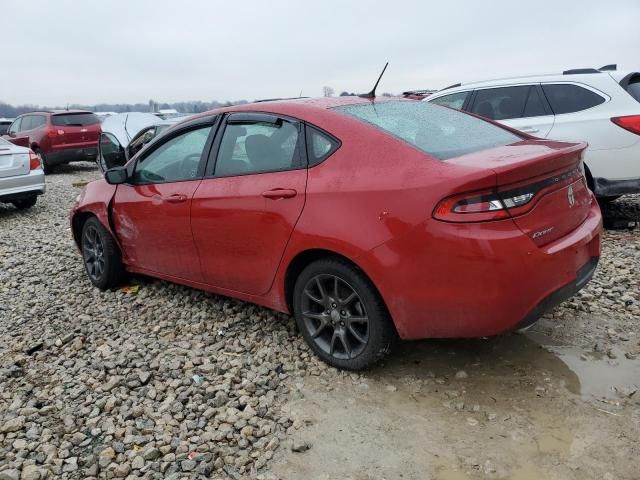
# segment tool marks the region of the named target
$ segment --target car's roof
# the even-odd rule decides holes
[[[381,96],[373,98],[368,98],[356,96],[341,96],[337,97],[300,98],[284,99],[276,99],[238,105],[227,107],[223,107],[188,117],[189,121],[199,118],[214,115],[220,113],[238,111],[247,111],[273,113],[285,115],[289,115],[303,119],[316,113],[325,111],[334,108],[347,105],[372,104],[395,101],[400,101],[413,102],[414,100],[405,99],[400,97],[395,97]]]
[[[494,86],[532,83],[555,82],[576,82],[588,84],[598,77],[611,75],[615,79],[621,78],[635,72],[629,71],[605,71],[599,72],[594,70],[592,73],[559,73],[536,75],[507,77],[457,84],[453,86],[442,89],[437,92],[438,95],[447,91],[454,92],[464,90]]]

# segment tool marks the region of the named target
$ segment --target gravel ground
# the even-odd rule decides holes
[[[300,478],[299,463],[307,463],[306,478],[382,478],[379,471],[342,464],[343,475],[321,476],[324,457],[314,463],[312,456],[341,443],[327,434],[328,430],[341,431],[362,407],[350,397],[341,404],[342,416],[316,415],[326,429],[313,437],[313,422],[304,414],[314,393],[331,405],[338,397],[328,385],[340,385],[340,392],[369,391],[362,404],[370,403],[381,423],[400,408],[418,409],[412,399],[419,391],[425,400],[416,416],[465,411],[448,384],[463,381],[467,372],[448,371],[451,344],[405,344],[385,365],[365,374],[346,374],[327,367],[312,356],[296,332],[292,318],[255,306],[159,281],[138,278],[139,291],[100,292],[90,286],[69,233],[67,214],[80,187],[73,184],[98,177],[98,172],[91,164],[73,164],[48,177],[48,192],[31,211],[18,211],[10,206],[0,206],[0,480],[61,478]],[[619,447],[621,431],[636,443],[640,415],[633,387],[640,379],[635,358],[640,352],[638,321],[640,317],[640,231],[607,231],[603,245],[603,258],[594,280],[580,295],[549,313],[534,328],[534,334],[545,336],[547,346],[544,351],[522,336],[502,336],[494,346],[506,345],[532,349],[532,366],[541,361],[540,371],[524,366],[517,383],[525,377],[533,386],[533,399],[545,397],[543,372],[552,356],[557,367],[571,347],[585,368],[563,366],[560,376],[578,375],[583,384],[563,380],[557,387],[559,392],[543,420],[552,425],[569,398],[573,405],[598,401],[615,420],[609,431],[598,422],[603,441]],[[496,467],[477,468],[467,458],[452,470],[442,465],[444,450],[425,466],[434,476],[408,475],[403,478],[510,478],[509,459],[491,457]],[[624,371],[616,400],[582,391],[597,360],[604,356],[609,367]],[[617,450],[623,460],[615,461],[609,456],[598,460],[610,478],[625,478],[640,452],[622,445]],[[640,197],[629,196],[606,208],[607,217],[640,220]],[[493,383],[482,384],[482,391],[506,395],[504,373],[497,375],[492,364],[482,375]],[[494,420],[510,408],[486,410],[470,402],[471,413],[463,416],[465,430],[477,424],[476,412]],[[390,465],[402,441],[389,434],[393,443],[384,445],[385,435],[377,436],[373,458],[387,448]],[[431,453],[458,445],[453,441],[433,442],[449,426],[433,424]],[[384,475],[397,479],[407,466],[405,460]],[[471,369],[478,362],[475,355],[457,367]],[[379,399],[392,393],[403,399],[381,404]],[[460,430],[478,445],[483,436]],[[579,407],[580,420],[589,423],[589,411]],[[479,364],[490,365],[494,357],[488,352]],[[427,360],[436,366],[435,370],[422,368]],[[467,351],[470,344],[453,346]]]

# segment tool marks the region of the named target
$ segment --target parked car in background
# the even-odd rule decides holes
[[[612,200],[623,194],[640,193],[640,72],[619,72],[614,64],[598,69],[585,69],[569,70],[560,74],[511,78],[454,85],[429,96],[426,101],[474,113],[539,137],[571,141],[586,141],[589,145],[584,160],[589,186],[601,200]]]
[[[402,338],[489,336],[530,325],[548,309],[580,290],[593,275],[600,253],[601,214],[581,170],[585,144],[541,140],[451,109],[423,102],[394,98],[337,97],[266,102],[219,109],[180,122],[153,140],[124,166],[108,170],[104,179],[89,183],[79,196],[70,214],[72,231],[91,283],[102,290],[119,285],[125,271],[145,274],[256,303],[292,314],[311,349],[327,363],[343,369],[363,369],[387,353],[397,334]]]
[[[415,100],[423,100],[438,90],[429,90],[423,89],[421,90],[412,90],[406,91],[402,93],[402,97]]]
[[[31,148],[41,160],[45,173],[50,173],[55,166],[75,161],[94,161],[97,154],[97,148],[100,131],[100,122],[97,116],[91,112],[78,110],[66,110],[64,111],[49,111],[33,112],[21,115],[15,119],[4,138],[15,144]]]
[[[25,147],[15,145],[5,140],[0,137],[0,203],[12,203],[17,209],[24,209],[32,207],[37,202],[37,197],[45,192],[45,177],[40,160],[33,151]]]
[[[0,135],[4,135],[8,130],[10,126],[14,119],[4,118],[0,118]]]
[[[98,147],[98,153],[96,161],[102,173],[111,168],[123,165],[153,139],[172,125],[180,121],[181,117],[175,117],[165,120],[160,119],[154,114],[138,112],[116,114],[105,119],[102,124],[102,130]]]

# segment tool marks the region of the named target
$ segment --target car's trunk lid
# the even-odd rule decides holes
[[[23,151],[16,152],[14,147],[9,147],[5,146],[0,143],[0,178],[3,178],[28,174],[30,171],[30,159],[27,151],[21,152]]]
[[[539,246],[553,241],[569,233],[584,221],[588,214],[593,198],[587,187],[583,172],[581,156],[587,144],[581,143],[571,143],[537,140],[528,140],[514,144],[447,160],[455,164],[480,166],[492,169],[496,175],[497,193],[516,225]]]

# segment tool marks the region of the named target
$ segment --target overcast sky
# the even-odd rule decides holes
[[[162,102],[197,100],[228,100],[321,95],[324,84],[333,87],[337,94],[344,90],[362,92],[369,90],[386,60],[391,62],[378,91],[395,93],[414,88],[440,88],[452,83],[523,74],[548,73],[576,67],[597,67],[613,62],[625,69],[640,69],[640,0],[590,0],[484,1],[466,0],[434,2],[402,0],[368,1],[251,0],[235,1],[199,0],[22,0],[18,1],[0,0],[0,32],[4,46],[0,54],[0,102],[47,105],[147,102],[150,98]]]

